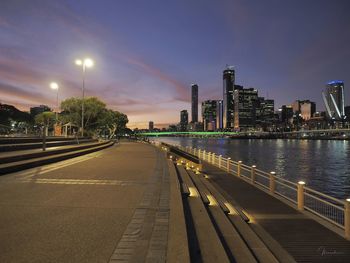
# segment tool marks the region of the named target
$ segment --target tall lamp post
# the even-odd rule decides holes
[[[56,111],[56,124],[58,121],[58,113],[59,109],[58,94],[59,86],[56,82],[52,82],[51,84],[50,82],[50,88],[57,91],[56,94],[56,108],[57,106]]]
[[[78,59],[75,62],[76,65],[81,66],[82,66],[82,76],[83,80],[82,85],[82,109],[81,128],[81,132],[82,138],[84,135],[84,106],[85,88],[85,74],[86,68],[89,68],[93,66],[94,64],[93,60],[89,58],[85,58],[84,60]]]

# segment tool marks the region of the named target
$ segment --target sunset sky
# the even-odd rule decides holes
[[[345,103],[350,106],[350,43],[350,0],[344,0],[156,0],[58,0],[0,0],[0,102],[14,105],[23,110],[29,110],[29,107],[44,104],[54,107],[56,99],[54,91],[49,88],[49,83],[55,81],[60,84],[59,94],[60,100],[74,96],[81,96],[81,69],[74,64],[76,58],[91,57],[95,62],[95,67],[86,71],[86,96],[98,96],[111,108],[126,113],[130,119],[129,127],[146,127],[151,119],[156,125],[179,122],[179,111],[185,109],[190,110],[190,84],[196,82],[199,86],[199,100],[212,99],[222,99],[222,72],[226,64],[235,66],[237,83],[247,87],[253,87],[259,90],[259,95],[275,99],[275,108],[298,99],[309,99],[317,102],[317,110],[324,110],[320,93],[328,80],[339,79],[345,81]]]

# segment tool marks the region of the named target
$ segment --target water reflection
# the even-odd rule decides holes
[[[165,138],[156,139],[172,143],[204,149],[207,151],[214,152],[223,156],[228,156],[237,161],[239,160],[248,165],[257,165],[258,168],[267,171],[276,171],[277,175],[285,178],[294,182],[301,180],[306,181],[307,185],[318,191],[343,199],[350,196],[350,148],[349,141],[305,140],[255,140],[249,139],[245,140],[217,139],[209,138],[207,139],[201,138],[171,137]]]

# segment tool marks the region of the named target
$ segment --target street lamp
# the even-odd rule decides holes
[[[57,91],[56,94],[56,108],[57,106],[56,111],[56,122],[58,122],[58,111],[59,109],[58,96],[59,85],[55,82],[51,82],[53,83],[50,83],[50,88]]]
[[[84,105],[85,87],[85,74],[86,68],[89,68],[93,66],[94,64],[93,60],[89,58],[85,58],[84,60],[78,59],[75,62],[76,65],[81,66],[82,66],[82,73],[83,77],[82,88],[82,111],[81,126],[81,130],[82,138],[84,135]]]

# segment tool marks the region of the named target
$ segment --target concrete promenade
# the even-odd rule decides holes
[[[289,254],[298,262],[349,262],[350,256],[350,242],[317,222],[305,214],[300,212],[276,198],[245,181],[233,175],[229,175],[224,171],[205,162],[203,172],[209,175],[209,181],[219,189],[228,201],[241,207],[251,220],[250,224],[251,228],[255,231],[269,248],[278,258],[287,260]]]
[[[140,143],[124,142],[107,149],[61,162],[6,175],[0,177],[0,262],[115,262],[125,260],[132,262],[163,262],[166,256],[168,235],[169,211],[169,184],[167,163],[165,157],[152,146]]]

